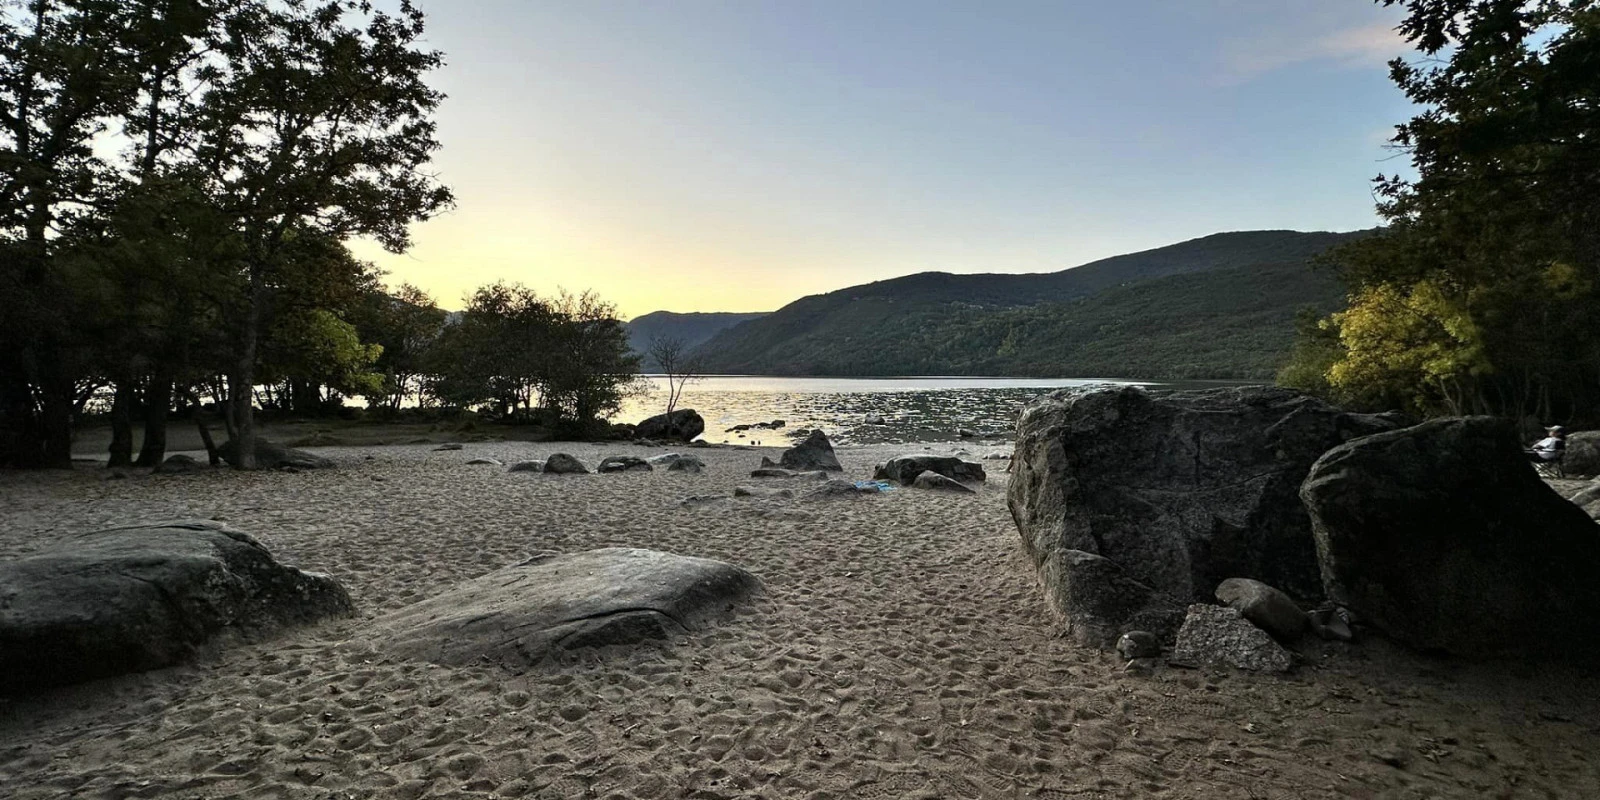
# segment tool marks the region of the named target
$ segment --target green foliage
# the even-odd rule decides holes
[[[1270,378],[1283,363],[1291,346],[1296,309],[1310,305],[1325,314],[1337,307],[1341,292],[1332,274],[1312,269],[1308,261],[1331,245],[1365,235],[1261,232],[1221,235],[1047,275],[919,275],[802,299],[772,314],[720,333],[699,350],[710,372],[805,375],[1006,375],[1185,379],[1206,378]]]
[[[1600,394],[1600,253],[1600,68],[1600,9],[1587,2],[1507,2],[1503,0],[1386,0],[1409,11],[1401,30],[1428,58],[1417,62],[1395,61],[1392,78],[1423,111],[1396,130],[1395,144],[1409,153],[1418,177],[1379,176],[1380,212],[1392,223],[1387,235],[1346,247],[1337,255],[1352,297],[1350,309],[1324,322],[1339,338],[1341,349],[1324,374],[1334,394],[1369,404],[1393,404],[1426,414],[1492,413],[1549,420],[1593,417]]]
[[[445,329],[424,360],[430,378],[426,391],[443,404],[471,408],[488,406],[502,416],[518,413],[528,415],[537,408],[549,412],[555,421],[566,420],[589,423],[614,412],[633,383],[639,366],[638,357],[629,353],[625,327],[616,319],[615,308],[589,293],[542,298],[528,288],[514,284],[496,283],[476,290],[459,320]]]

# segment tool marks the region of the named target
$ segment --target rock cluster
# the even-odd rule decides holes
[[[941,456],[926,454],[896,456],[875,468],[874,478],[878,480],[889,480],[908,486],[913,485],[921,474],[931,472],[959,482],[982,482],[986,480],[985,470],[980,463],[969,461],[953,456]]]

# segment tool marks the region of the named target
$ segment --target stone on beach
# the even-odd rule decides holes
[[[251,634],[353,612],[348,593],[332,578],[281,564],[252,536],[211,520],[199,520],[114,528],[75,537],[56,550],[0,564],[0,694],[11,694],[176,664],[225,631]]]
[[[502,462],[493,458],[482,457],[470,459],[465,464],[471,466],[503,466]]]
[[[1169,660],[1175,664],[1194,667],[1211,666],[1228,666],[1246,670],[1265,672],[1285,672],[1293,666],[1293,655],[1260,629],[1247,620],[1234,608],[1200,604],[1190,605]]]
[[[590,470],[583,462],[570,454],[556,453],[547,458],[542,471],[551,474],[589,474]]]
[[[545,462],[531,460],[518,462],[510,466],[507,471],[512,473],[525,472],[544,472]]]
[[[1184,607],[1181,601],[1139,581],[1120,565],[1112,560],[1085,551],[1069,550],[1062,553],[1050,564],[1054,572],[1044,575],[1056,588],[1053,598],[1067,625],[1067,634],[1078,643],[1101,648],[1111,648],[1122,633],[1130,628],[1149,631],[1169,642],[1184,618]]]
[[[822,470],[836,472],[843,470],[826,435],[820,429],[811,431],[805,440],[783,452],[779,461],[773,466],[797,472]],[[764,459],[763,466],[768,466],[771,462]]]
[[[690,442],[705,431],[705,421],[694,409],[678,409],[669,414],[656,415],[641,422],[635,427],[634,434],[637,438],[661,441],[669,441]]]
[[[198,460],[191,456],[184,454],[176,454],[169,457],[158,466],[155,471],[161,473],[168,473],[172,474],[204,471],[209,469],[209,465]]]
[[[632,456],[610,456],[603,459],[596,468],[597,473],[609,473],[633,471],[641,471],[645,472],[652,471],[653,467],[647,460]]]
[[[959,482],[984,482],[988,476],[980,463],[964,460],[958,457],[923,454],[912,454],[895,457],[875,468],[874,478],[878,480],[889,480],[910,487],[922,473],[931,472]]]
[[[1532,641],[1547,655],[1600,651],[1600,530],[1581,509],[1564,499],[1540,479],[1528,463],[1512,424],[1486,416],[1435,420],[1413,427],[1358,439],[1331,450],[1314,465],[1301,491],[1313,519],[1329,598],[1356,613],[1360,619],[1407,645],[1470,657],[1526,651]]]
[[[738,486],[733,491],[733,497],[781,498],[791,498],[795,495],[793,489],[779,489],[758,487]]]
[[[558,652],[589,647],[633,644],[698,630],[760,591],[762,582],[746,570],[724,562],[635,548],[606,548],[569,554],[540,556],[468,581],[439,595],[384,616],[371,623],[369,635],[380,648],[405,657],[448,665],[496,664],[515,670],[529,667]]]
[[[958,481],[932,471],[925,471],[917,476],[913,484],[914,488],[955,493],[976,494],[975,489]]]
[[[1247,619],[1281,641],[1293,641],[1307,629],[1308,615],[1284,593],[1259,581],[1241,578],[1230,578],[1219,585],[1215,593],[1216,599],[1226,605],[1237,610]]]

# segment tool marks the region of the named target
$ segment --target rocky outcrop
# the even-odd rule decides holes
[[[1243,387],[1190,392],[1149,391],[1131,386],[1061,391],[1047,396],[1025,410],[1020,420],[1007,502],[1024,544],[1057,607],[1070,615],[1083,592],[1068,582],[1073,571],[1064,564],[1074,552],[1091,552],[1120,564],[1128,579],[1183,604],[1209,601],[1218,584],[1231,576],[1259,579],[1313,606],[1323,592],[1309,517],[1297,493],[1312,463],[1324,452],[1350,439],[1397,427],[1400,421],[1383,416],[1349,414],[1297,392],[1267,387]]]
[[[956,480],[930,470],[920,473],[912,484],[914,488],[955,493],[975,494],[976,490]]]
[[[558,453],[548,456],[542,471],[549,474],[587,474],[591,471],[583,462],[570,454]]]
[[[694,409],[679,409],[667,414],[653,416],[639,423],[634,429],[634,435],[639,438],[660,441],[671,441],[690,442],[705,431],[705,421]]]
[[[261,469],[326,469],[334,467],[334,462],[327,458],[287,447],[258,437],[254,447],[256,468]],[[238,445],[236,441],[230,440],[218,447],[218,454],[230,465],[237,466]]]
[[[1301,491],[1311,514],[1329,598],[1356,613],[1360,620],[1409,645],[1472,657],[1525,650],[1534,642],[1541,653],[1600,650],[1600,529],[1576,506],[1562,498],[1534,474],[1512,425],[1490,417],[1440,419],[1402,430],[1362,438],[1333,449],[1315,464]]]
[[[1225,605],[1239,611],[1245,618],[1280,641],[1291,642],[1298,638],[1307,628],[1308,616],[1293,600],[1279,590],[1258,581],[1240,578],[1232,578],[1221,582],[1215,593],[1216,598]]]
[[[910,487],[923,472],[932,472],[956,481],[969,482],[982,482],[986,480],[986,474],[982,465],[976,462],[966,461],[958,457],[923,454],[896,456],[887,462],[877,466],[873,479],[894,481]]]
[[[251,635],[353,611],[349,596],[334,579],[281,564],[252,536],[206,519],[110,529],[76,537],[54,551],[0,564],[0,694],[12,694],[178,664],[201,646],[226,632]]]
[[[822,470],[827,471],[842,471],[843,467],[838,460],[826,435],[820,429],[811,431],[805,440],[783,452],[779,461],[773,466],[797,472]],[[764,460],[763,467],[767,467],[771,462]]]
[[[745,570],[724,562],[632,548],[607,548],[570,554],[541,556],[493,572],[373,621],[370,635],[381,648],[404,657],[450,665],[477,665],[487,662],[520,671],[562,651],[599,646],[632,644],[697,630],[761,590],[761,581]]]
[[[1566,449],[1562,461],[1562,469],[1567,475],[1584,476],[1600,475],[1600,431],[1580,431],[1568,435]]]
[[[1229,667],[1260,672],[1285,672],[1293,666],[1293,656],[1263,631],[1249,622],[1236,609],[1212,605],[1196,604],[1190,606],[1169,660],[1176,664],[1194,667]]]
[[[610,456],[603,459],[596,468],[596,473],[610,473],[632,471],[653,471],[652,465],[644,459],[632,456]]]

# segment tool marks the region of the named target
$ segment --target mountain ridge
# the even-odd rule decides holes
[[[731,374],[822,375],[1001,374],[1083,377],[1082,365],[1072,359],[1099,352],[1091,361],[1103,365],[1107,353],[1139,354],[1139,342],[1118,330],[1140,329],[1139,337],[1162,336],[1162,330],[1184,330],[1199,359],[1190,360],[1179,344],[1162,340],[1168,361],[1137,360],[1147,374],[1095,374],[1099,377],[1198,378],[1269,377],[1276,367],[1264,353],[1281,350],[1285,357],[1292,341],[1295,310],[1307,306],[1330,311],[1343,297],[1331,275],[1313,272],[1310,261],[1330,247],[1374,233],[1279,231],[1229,231],[1049,273],[915,273],[801,298],[766,316],[718,331],[696,349],[708,372]],[[1236,364],[1189,326],[1193,319],[1207,319],[1227,330],[1220,339],[1240,347]],[[1228,313],[1252,314],[1263,330],[1233,329]],[[1161,310],[1158,318],[1144,321],[1120,319],[1140,305]],[[1071,335],[1081,348],[1050,346],[1049,336]],[[1252,306],[1252,294],[1271,298],[1276,305],[1265,309]],[[1085,330],[1073,320],[1091,320],[1108,333]],[[1000,342],[991,341],[996,325],[1011,326]],[[1055,352],[1060,361],[1043,360],[1042,352]],[[1164,297],[1167,292],[1185,292],[1190,298]],[[1196,297],[1208,300],[1210,307],[1189,302]]]

